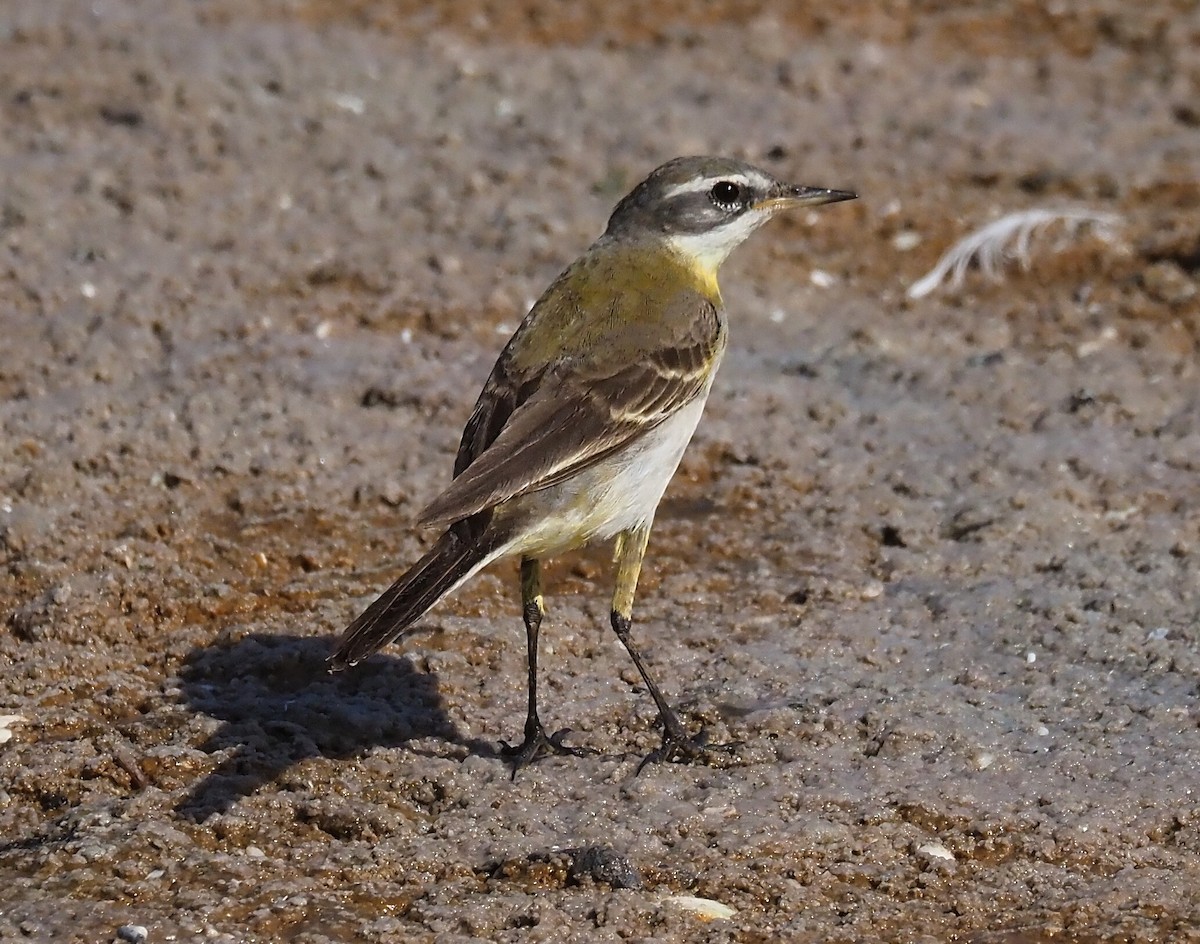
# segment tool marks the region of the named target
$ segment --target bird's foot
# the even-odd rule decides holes
[[[682,726],[672,718],[673,723],[665,723],[662,745],[644,757],[636,770],[639,775],[647,765],[654,763],[694,763],[699,762],[721,766],[712,762],[717,759],[716,755],[730,755],[738,746],[738,742],[714,744],[709,743],[707,732],[703,729],[694,736],[690,736]]]
[[[572,732],[568,728],[561,729],[552,734],[547,734],[538,719],[532,717],[526,722],[524,739],[520,745],[512,745],[502,741],[501,755],[512,765],[512,775],[514,779],[519,770],[537,760],[552,755],[590,756],[598,753],[592,749],[575,747],[564,744],[563,739]]]

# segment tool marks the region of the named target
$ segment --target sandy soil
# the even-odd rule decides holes
[[[653,941],[1164,942],[1200,940],[1200,511],[1200,132],[1200,14],[1191,0],[766,5],[762,3],[609,4],[43,0],[0,8],[0,714],[21,716],[0,748],[0,941],[101,941],[144,925],[150,941]],[[546,760],[512,780],[496,749],[520,734],[524,646],[511,567],[485,574],[426,620],[426,631],[351,672],[329,678],[321,664],[339,630],[430,539],[409,521],[447,479],[461,425],[504,338],[547,282],[599,232],[615,199],[662,159],[697,151],[746,156],[795,181],[858,190],[862,200],[770,225],[725,266],[733,342],[700,430],[662,509],[636,615],[646,655],[689,723],[742,746],[719,766],[636,765],[658,739],[652,706],[606,623],[609,571],[603,548],[555,564],[544,636],[545,720],[603,756]],[[1068,204],[1122,215],[1115,239],[1051,230],[1035,240],[1033,264],[910,302],[903,293],[955,239],[1006,211]],[[714,898],[737,914],[707,923],[675,898]]]

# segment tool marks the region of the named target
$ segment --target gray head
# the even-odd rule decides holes
[[[715,267],[747,236],[778,211],[795,207],[814,206],[856,198],[856,193],[782,183],[763,170],[742,161],[718,157],[680,157],[661,165],[619,202],[609,220],[605,236],[624,240],[641,238],[664,239],[670,246],[704,264]]]

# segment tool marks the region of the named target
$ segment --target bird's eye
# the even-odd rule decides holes
[[[720,181],[713,186],[709,194],[711,200],[719,207],[723,209],[732,209],[739,204],[742,194],[742,188],[737,184],[730,181]]]

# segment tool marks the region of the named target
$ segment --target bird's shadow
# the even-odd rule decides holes
[[[374,747],[399,747],[428,736],[465,746],[469,753],[497,757],[496,746],[477,740],[464,740],[445,712],[434,675],[417,669],[409,659],[378,656],[351,670],[330,676],[324,664],[331,647],[328,639],[253,633],[195,648],[185,659],[178,679],[188,707],[222,721],[221,725],[200,747],[207,752],[227,751],[229,755],[176,805],[177,814],[197,822],[228,810],[241,798],[282,777],[291,766],[311,757],[345,759],[359,756]]]

